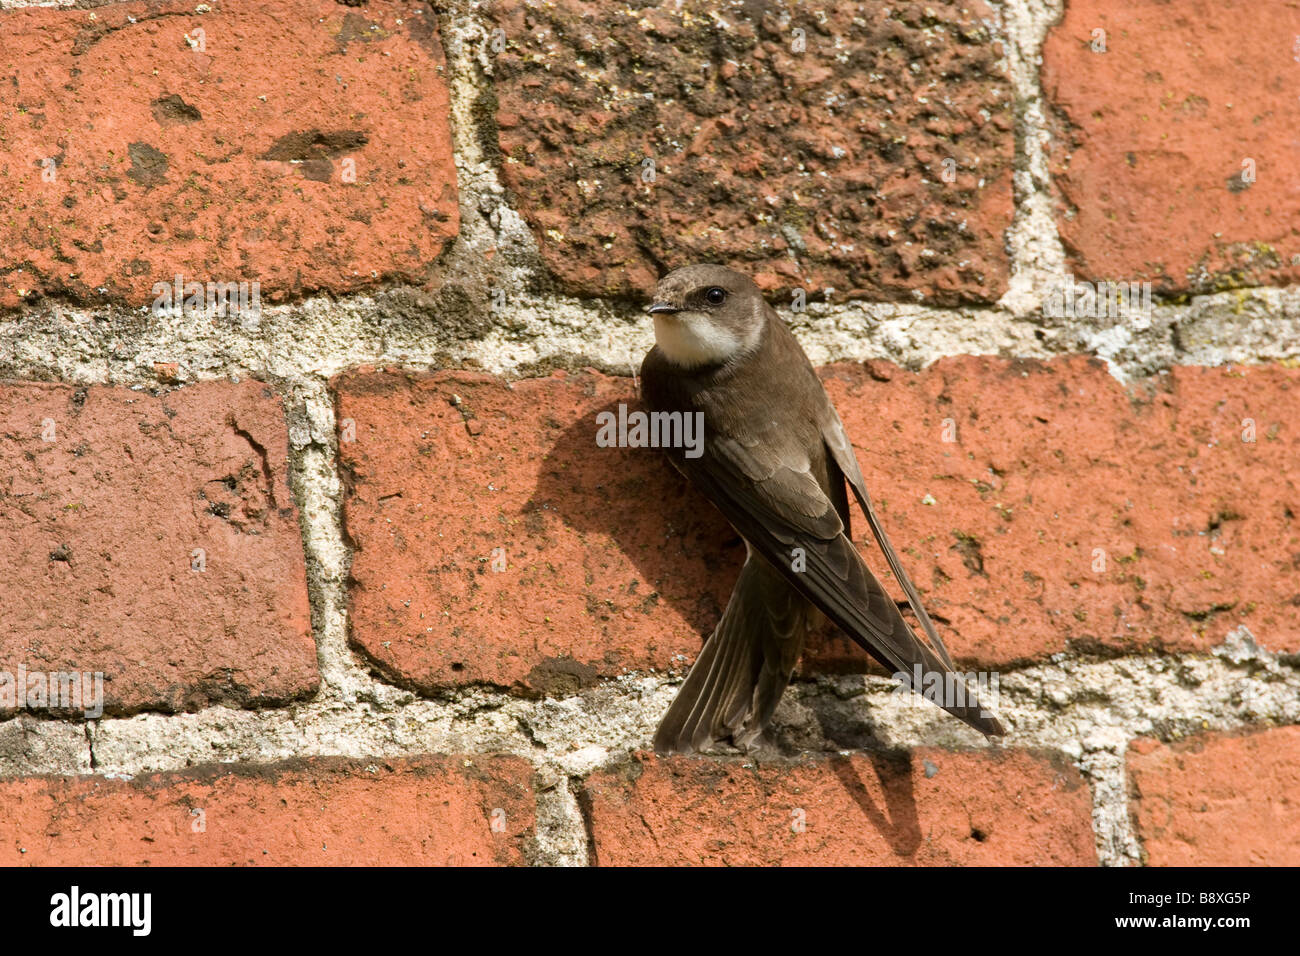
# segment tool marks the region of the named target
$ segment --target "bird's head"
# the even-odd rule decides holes
[[[662,278],[657,284],[652,303],[648,309],[654,320],[656,342],[661,352],[673,363],[684,367],[723,364],[755,348],[760,341],[765,322],[765,304],[760,291],[753,281],[743,274],[719,265],[699,264],[677,269]]]

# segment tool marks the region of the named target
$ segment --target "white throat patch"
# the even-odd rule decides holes
[[[725,362],[753,344],[712,321],[710,315],[701,311],[688,310],[672,314],[657,314],[653,316],[656,342],[666,357],[675,364],[686,367]]]

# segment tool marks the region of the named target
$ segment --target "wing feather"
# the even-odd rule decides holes
[[[872,534],[881,549],[892,572],[902,587],[910,605],[938,657],[951,669],[955,669],[951,658],[920,598],[919,594],[893,548],[871,503],[853,448],[837,412],[827,401],[829,416],[823,427],[823,437],[833,459],[843,473],[867,519]]]
[[[919,664],[923,675],[956,673],[947,659],[917,639],[888,594],[871,573],[846,535],[835,507],[816,482],[799,481],[797,470],[778,465],[768,468],[766,477],[756,477],[752,455],[736,457],[734,440],[709,443],[702,457],[681,461],[685,472],[762,557],[801,593],[893,673],[913,674]],[[968,685],[963,703],[948,700],[943,708],[985,734],[1003,734],[1002,725],[985,711]],[[794,548],[802,549],[802,562],[795,559]]]

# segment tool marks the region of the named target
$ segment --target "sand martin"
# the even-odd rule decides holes
[[[669,448],[670,461],[717,507],[746,542],[748,555],[721,620],[705,645],[654,736],[659,752],[692,752],[728,739],[744,749],[761,735],[791,677],[809,629],[823,613],[892,673],[935,675],[966,692],[940,701],[944,709],[986,735],[1002,735],[1004,730],[957,673],[946,650],[874,512],[850,440],[822,384],[797,340],[748,277],[720,265],[693,265],[673,271],[658,283],[651,307],[657,345],[643,359],[640,391],[651,412],[703,414],[703,454]],[[852,491],[927,640],[921,640],[861,558],[850,537],[848,488]]]

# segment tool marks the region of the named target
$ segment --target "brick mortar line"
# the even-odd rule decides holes
[[[1009,287],[999,303],[1018,315],[1040,308],[1041,291],[1049,281],[1059,280],[1066,272],[1066,258],[1053,213],[1049,169],[1043,145],[1050,137],[1043,109],[1044,100],[1038,69],[1045,40],[1051,26],[1060,20],[1064,12],[1063,0],[1006,0],[997,7],[1000,13],[1000,31],[1006,45],[1006,58],[1013,94],[1015,153],[1013,183],[1015,210],[1006,245],[1011,258]]]
[[[159,316],[144,324],[137,315],[122,310],[46,308],[0,318],[0,370],[12,378],[92,384],[158,384],[153,362],[177,362],[181,382],[233,377],[297,380],[328,376],[358,364],[477,368],[506,375],[544,374],[549,368],[590,366],[629,376],[653,343],[649,321],[641,314],[603,301],[517,295],[502,321],[475,340],[444,329],[419,330],[392,314],[388,294],[331,299],[314,298],[289,305],[263,307],[259,330],[247,331],[228,319],[214,327],[205,316]],[[891,303],[811,304],[805,314],[784,313],[815,364],[882,359],[916,370],[945,357],[980,354],[1031,360],[1090,353],[1109,362],[1113,374],[1122,381],[1137,380],[1177,365],[1293,363],[1300,358],[1300,287],[1241,290],[1198,297],[1185,305],[1155,307],[1148,329],[1128,325],[1090,326],[1081,320],[1045,320],[1016,316],[996,308],[951,309]]]

